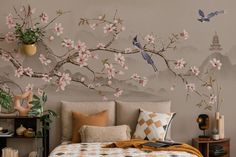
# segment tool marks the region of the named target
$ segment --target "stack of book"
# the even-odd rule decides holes
[[[0,131],[0,137],[10,137],[14,135],[14,132],[6,129],[4,129]]]
[[[7,148],[2,149],[2,157],[19,157],[19,153],[18,150],[14,150],[16,149],[5,147]]]
[[[210,156],[214,157],[221,156],[225,155],[226,153],[226,152],[223,147],[224,146],[218,145],[212,145],[214,146],[210,146]]]

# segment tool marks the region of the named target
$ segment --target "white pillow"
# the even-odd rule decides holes
[[[176,113],[163,113],[151,112],[140,109],[140,112],[136,129],[134,133],[133,138],[149,140],[155,141],[158,140],[164,141],[166,137],[167,132],[170,124],[175,114]]]
[[[131,138],[130,131],[131,133],[130,127],[126,125],[114,126],[109,126],[105,127],[93,126],[85,125],[81,127],[79,131],[81,138],[81,142],[85,143],[100,142],[114,142],[119,141],[130,140]]]

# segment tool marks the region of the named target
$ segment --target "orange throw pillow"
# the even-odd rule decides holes
[[[108,118],[108,111],[106,110],[103,111],[92,115],[81,114],[83,113],[78,112],[74,112],[72,111],[72,143],[76,143],[81,142],[81,138],[79,133],[79,129],[84,125],[102,126],[107,126]]]

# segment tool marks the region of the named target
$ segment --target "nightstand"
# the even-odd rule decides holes
[[[193,138],[192,141],[192,145],[196,148],[202,153],[204,157],[212,157],[219,156],[219,155],[216,154],[218,152],[214,150],[221,150],[225,152],[224,155],[220,155],[220,156],[221,157],[230,157],[230,140],[231,139],[227,138],[220,140],[202,140],[198,138]],[[215,153],[215,156],[214,154]]]

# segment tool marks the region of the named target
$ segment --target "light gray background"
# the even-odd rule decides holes
[[[120,39],[114,43],[114,47],[124,49],[128,47],[132,47],[131,42],[133,36],[137,34],[143,38],[146,34],[153,33],[164,38],[173,32],[179,32],[185,29],[189,32],[190,36],[189,40],[179,42],[177,50],[168,53],[171,58],[179,58],[183,57],[193,65],[200,66],[201,69],[207,67],[206,63],[214,56],[222,60],[223,63],[222,72],[216,73],[222,84],[222,93],[224,100],[223,104],[220,108],[220,112],[225,116],[225,129],[226,137],[231,137],[231,156],[236,156],[236,138],[234,137],[236,130],[236,125],[234,124],[235,112],[235,93],[236,51],[235,37],[236,31],[235,27],[236,3],[234,0],[200,0],[196,1],[186,0],[113,0],[42,0],[38,1],[34,0],[23,1],[17,0],[1,0],[0,19],[0,33],[7,33],[7,27],[5,24],[5,17],[9,12],[13,12],[13,6],[19,7],[23,4],[29,3],[37,9],[36,14],[45,11],[51,18],[58,8],[72,12],[57,20],[61,22],[65,29],[63,37],[68,37],[75,40],[79,39],[86,42],[91,46],[95,46],[99,41],[103,41],[98,34],[90,32],[83,27],[78,27],[79,17],[96,17],[104,13],[112,18],[116,9],[118,10],[118,16],[124,20],[126,28],[125,33],[121,34]],[[214,115],[214,111],[210,112],[205,111],[196,107],[195,104],[199,101],[198,97],[192,96],[189,101],[185,101],[185,87],[178,81],[175,92],[170,92],[170,87],[174,80],[167,71],[163,63],[158,57],[154,57],[161,71],[158,75],[153,73],[153,69],[143,61],[138,53],[132,57],[127,57],[130,74],[135,72],[150,79],[146,88],[141,88],[132,83],[124,84],[118,81],[116,83],[126,89],[122,100],[162,100],[170,99],[172,102],[172,110],[178,113],[173,122],[172,129],[173,140],[182,141],[190,143],[192,138],[197,136],[201,133],[198,128],[196,118],[198,114],[205,112],[212,116]],[[60,106],[58,102],[62,100],[73,101],[98,100],[102,99],[93,92],[80,86],[72,85],[64,92],[55,92],[55,87],[47,86],[47,90],[49,97],[48,106],[59,111]],[[12,67],[1,59],[0,66],[0,75],[8,74],[10,79],[16,81],[24,87],[29,82],[35,83],[35,87],[42,87],[43,83],[41,80],[25,78],[19,79],[14,78],[14,72]],[[202,8],[205,12],[224,9],[227,13],[214,18],[208,23],[201,23],[197,21],[198,15],[197,10]],[[215,32],[217,30],[223,49],[222,53],[213,54],[208,50]],[[51,150],[60,143],[60,128],[55,128],[59,125],[60,121],[56,120],[52,127],[51,134]],[[9,140],[9,144],[20,149],[22,156],[25,156],[31,147],[30,142],[26,140],[19,141]],[[24,58],[24,66],[30,65],[36,70],[42,70],[42,67],[37,59],[39,53],[35,56],[30,58]],[[60,39],[57,39],[49,46],[58,53],[63,53],[60,43]],[[65,69],[70,69],[71,73],[79,72],[73,67],[67,66]],[[0,44],[10,50],[11,46],[0,43]],[[113,55],[107,54],[102,56],[113,57]],[[44,53],[44,50],[40,47],[39,52]]]

